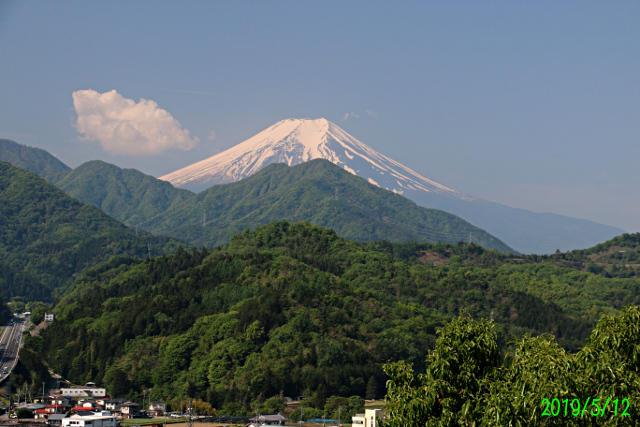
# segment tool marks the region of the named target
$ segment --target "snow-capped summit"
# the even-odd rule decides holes
[[[373,184],[401,194],[408,190],[423,191],[457,199],[473,199],[463,194],[433,181],[371,148],[353,137],[336,125],[323,118],[317,119],[287,119],[279,122],[241,143],[223,152],[159,178],[171,182],[174,186],[199,191],[203,190],[213,185],[234,182],[254,174],[271,163],[285,163],[290,166],[314,159],[323,158],[368,181]]]

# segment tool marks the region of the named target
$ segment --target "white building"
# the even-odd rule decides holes
[[[63,419],[62,422],[61,427],[117,427],[116,417],[112,415],[109,411],[103,411],[101,412],[90,412],[82,415],[78,414]]]
[[[48,322],[52,322],[54,320],[55,316],[55,314],[53,313],[45,313],[44,318],[45,321]]]
[[[380,417],[381,409],[365,409],[365,414],[357,414],[352,417],[352,427],[378,427],[378,418]]]
[[[61,388],[61,394],[64,396],[78,397],[82,396],[91,397],[106,397],[106,388],[101,388],[95,387],[95,384],[90,382],[91,383],[86,383],[84,387],[76,386],[68,388]]]

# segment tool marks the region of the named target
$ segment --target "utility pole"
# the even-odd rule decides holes
[[[152,244],[148,243],[148,255],[150,260],[151,258],[151,245]]]

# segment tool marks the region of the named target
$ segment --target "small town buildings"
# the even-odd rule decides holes
[[[44,321],[47,322],[52,322],[55,318],[55,314],[53,313],[45,313],[44,317]]]
[[[116,417],[108,411],[103,411],[99,412],[82,412],[63,419],[62,418],[61,427],[117,427]]]
[[[352,427],[378,427],[378,420],[381,413],[381,409],[365,409],[365,414],[357,414],[352,417]]]

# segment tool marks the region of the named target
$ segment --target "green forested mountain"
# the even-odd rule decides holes
[[[393,242],[410,240],[455,242],[470,239],[488,248],[509,252],[513,250],[499,240],[456,216],[440,211],[419,207],[407,199],[371,184],[324,160],[314,160],[292,167],[281,164],[270,165],[255,175],[232,184],[214,186],[196,195],[188,191],[175,189],[167,183],[131,170],[125,170],[100,162],[91,162],[76,169],[58,184],[67,192],[85,202],[94,204],[109,214],[131,226],[137,225],[153,233],[176,237],[200,246],[211,247],[228,243],[234,233],[282,219],[293,221],[307,221],[333,229],[339,236],[360,241],[388,240]]]
[[[254,175],[235,183],[214,186],[171,208],[167,212],[144,223],[144,227],[156,233],[174,236],[200,245],[215,246],[227,243],[234,233],[282,219],[293,221],[307,221],[333,230],[342,237],[360,241],[373,241],[377,240],[400,241],[416,240],[430,242],[443,241],[451,243],[472,238],[476,242],[488,248],[507,252],[514,251],[497,239],[460,218],[442,211],[423,208],[401,196],[375,186],[323,159],[317,159],[291,167],[281,164],[270,165]],[[206,226],[201,225],[206,214]]]
[[[340,236],[361,241],[373,241],[377,240],[402,241],[415,240],[433,242],[442,241],[452,243],[471,240],[488,248],[507,253],[515,251],[496,238],[456,216],[438,210],[422,208],[405,198],[371,184],[324,160],[314,160],[290,168],[283,164],[271,165],[253,176],[232,184],[215,186],[197,195],[187,190],[177,189],[167,183],[133,169],[124,169],[99,161],[87,162],[72,171],[47,152],[11,142],[0,147],[0,155],[6,152],[7,160],[16,166],[30,170],[54,183],[68,194],[86,203],[93,204],[111,216],[129,226],[141,228],[153,233],[175,237],[197,245],[212,246],[226,244],[234,233],[282,219],[293,221],[307,221],[334,229]],[[13,154],[19,151],[28,162]]]
[[[7,139],[0,139],[0,161],[8,162],[15,166],[32,172],[43,178],[49,182],[54,184],[72,170],[70,168],[48,152],[38,148],[26,146]]]
[[[151,244],[156,255],[162,251],[174,252],[179,243],[172,239],[155,237],[145,232],[139,235],[93,206],[83,204],[34,174],[5,162],[0,162],[0,296],[6,300],[20,298],[27,300],[51,301],[66,290],[78,273],[114,255],[126,254],[131,256],[144,257],[147,253],[147,243]]]
[[[465,308],[473,317],[494,318],[497,345],[505,351],[512,339],[528,334],[553,333],[560,344],[573,352],[582,346],[602,314],[615,314],[620,306],[640,303],[640,280],[607,277],[522,256],[507,256],[472,244],[360,243],[339,238],[333,231],[305,223],[292,224],[282,221],[235,235],[228,246],[208,250],[177,253],[140,263],[128,258],[117,258],[89,270],[75,281],[74,288],[56,305],[57,321],[27,345],[38,350],[55,371],[76,382],[91,380],[106,385],[113,396],[137,396],[142,389],[152,388],[154,398],[176,402],[187,396],[203,399],[217,408],[283,393],[289,396],[307,394],[318,408],[327,396],[365,395],[369,389],[379,397],[384,393],[383,363],[405,359],[419,371],[425,370],[425,354],[435,345],[437,328],[447,324]]]
[[[129,226],[136,226],[195,195],[190,191],[176,188],[166,181],[162,181],[133,169],[122,169],[116,166],[100,161],[91,161],[83,164],[66,175],[57,185],[68,194],[86,203],[91,203],[118,220]]]

